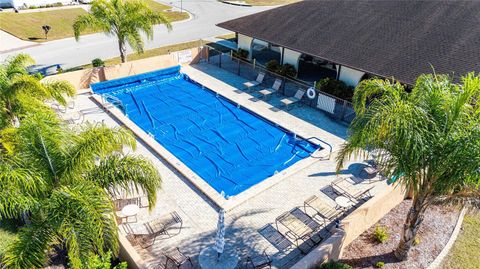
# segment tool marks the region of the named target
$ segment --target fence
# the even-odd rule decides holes
[[[204,55],[206,61],[211,64],[236,74],[248,80],[255,80],[259,72],[263,72],[266,74],[262,84],[271,86],[278,77],[283,82],[280,91],[284,96],[293,96],[300,89],[306,90],[314,86],[313,84],[283,76],[269,71],[263,66],[259,64],[249,62],[238,58],[232,55],[232,51],[221,51],[209,46],[205,46],[206,52]],[[321,110],[329,116],[338,121],[349,124],[355,116],[355,113],[352,104],[346,100],[341,99],[337,97],[316,89],[316,97],[312,99],[305,97],[301,100],[303,104]]]

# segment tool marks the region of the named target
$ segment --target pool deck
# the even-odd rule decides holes
[[[241,252],[241,256],[259,254],[265,250],[273,259],[273,268],[288,268],[305,255],[297,248],[282,252],[267,241],[269,234],[260,229],[274,225],[275,219],[283,213],[303,204],[304,200],[313,195],[321,197],[325,202],[334,206],[334,195],[328,185],[337,177],[335,170],[335,155],[329,160],[317,161],[285,178],[278,184],[273,185],[233,208],[226,215],[226,248],[232,248]],[[162,189],[158,192],[157,206],[150,212],[141,208],[137,223],[129,224],[133,227],[175,210],[183,219],[183,228],[179,234],[169,238],[158,238],[153,246],[147,250],[136,246],[137,251],[149,267],[165,263],[163,254],[176,247],[191,256],[196,268],[198,264],[198,254],[205,248],[213,245],[216,228],[218,207],[186,178],[141,141],[133,154],[141,155],[152,161],[159,171],[163,179]],[[261,101],[249,94],[239,90],[245,80],[224,70],[208,65],[202,65],[186,66],[181,69],[193,79],[266,118],[282,125],[304,137],[316,136],[330,143],[335,152],[343,142],[346,135],[346,127],[330,119],[317,110],[307,107],[296,107],[287,112],[276,109],[281,98],[276,96],[268,102]],[[63,116],[67,118],[76,110],[86,112],[85,120],[91,122],[103,122],[110,126],[118,126],[119,122],[100,108],[88,93],[77,95],[75,109],[67,111]],[[351,162],[340,173],[344,176],[359,173],[364,164]],[[371,183],[364,181],[357,184],[360,188],[365,189],[375,186],[373,194],[387,184],[383,181]],[[228,81],[228,85],[221,81]],[[295,115],[301,115],[301,119]],[[244,265],[244,259],[240,265]]]

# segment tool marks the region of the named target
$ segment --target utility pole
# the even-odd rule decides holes
[[[183,0],[180,0],[181,4],[181,12],[183,12]]]

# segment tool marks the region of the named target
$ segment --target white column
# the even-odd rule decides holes
[[[365,72],[360,71],[343,66],[342,65],[340,69],[339,80],[340,80],[344,82],[348,85],[353,87],[357,86],[361,79],[365,73]],[[338,71],[338,66],[337,68],[337,73]]]
[[[286,63],[293,65],[298,72],[299,57],[300,59],[301,53],[285,48],[284,50],[283,61],[284,64],[288,64]]]
[[[253,40],[253,38],[239,33],[238,36],[238,48],[241,49],[247,50],[249,53],[249,54],[248,58],[251,59],[252,54],[252,50],[251,48]]]

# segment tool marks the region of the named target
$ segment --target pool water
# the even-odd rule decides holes
[[[223,192],[228,196],[234,196],[305,158],[320,148],[279,127],[251,112],[242,108],[198,84],[180,72],[180,67],[173,67],[135,76],[93,84],[92,88],[95,93],[101,94],[108,100],[120,107],[128,117],[197,174],[219,193]]]

